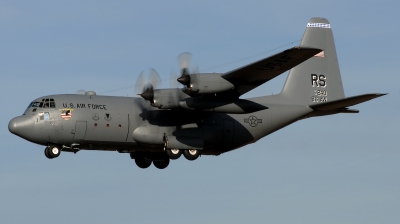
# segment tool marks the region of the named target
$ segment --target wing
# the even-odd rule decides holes
[[[312,48],[293,48],[287,50],[256,62],[250,64],[223,74],[222,77],[232,83],[236,87],[232,90],[227,92],[230,94],[235,94],[237,97],[257,87],[281,74],[290,69],[305,61],[310,58],[322,51],[323,50]]]

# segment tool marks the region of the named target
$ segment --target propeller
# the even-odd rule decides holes
[[[140,96],[149,101],[152,103],[154,102],[154,89],[161,85],[161,79],[159,75],[154,69],[150,69],[150,70],[147,76],[144,72],[141,72],[136,82],[135,89],[135,93]],[[140,92],[141,89],[141,94]]]
[[[180,85],[179,81],[178,83],[177,80],[180,76],[175,70],[174,70],[172,70],[170,76],[170,88],[181,88]]]
[[[180,66],[181,70],[181,76],[178,78],[177,79],[178,82],[184,85],[188,88],[190,88],[190,83],[191,79],[190,74],[194,74],[199,73],[199,69],[197,65],[195,65],[192,69],[191,73],[189,73],[189,69],[188,69],[190,65],[192,56],[191,53],[187,52],[183,52],[185,53],[181,53],[178,57],[178,62]]]

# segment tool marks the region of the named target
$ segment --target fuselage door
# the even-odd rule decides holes
[[[87,122],[85,121],[76,121],[75,131],[74,138],[74,139],[79,140],[83,140],[85,138],[86,132]]]

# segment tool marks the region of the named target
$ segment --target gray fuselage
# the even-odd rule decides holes
[[[55,144],[65,147],[65,151],[72,148],[94,150],[111,150],[120,152],[151,151],[163,151],[164,136],[175,138],[182,142],[188,142],[189,147],[193,139],[201,139],[201,146],[196,148],[204,155],[215,155],[232,150],[253,142],[305,116],[313,110],[306,106],[287,105],[277,104],[281,101],[279,95],[255,98],[251,100],[267,107],[268,109],[248,114],[230,114],[210,112],[179,110],[162,110],[152,107],[145,99],[134,97],[121,97],[90,95],[81,95],[65,94],[63,95],[52,95],[39,98],[33,101],[22,116],[15,118],[10,122],[13,132],[23,138],[35,143],[43,145]],[[51,99],[51,104],[43,104]],[[39,106],[38,102],[44,103]]]

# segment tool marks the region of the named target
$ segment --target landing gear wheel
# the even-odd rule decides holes
[[[153,161],[154,166],[158,168],[158,169],[162,169],[166,168],[169,164],[170,160],[171,159],[167,158],[164,160],[157,160]]]
[[[184,153],[183,151],[184,156],[187,160],[191,160],[191,161],[195,160],[199,157],[200,153],[199,150],[193,149],[187,149],[189,150],[184,150]]]
[[[49,146],[47,146],[44,151],[45,156],[49,159],[53,159],[53,157],[50,157],[49,152]]]
[[[137,166],[143,169],[147,168],[151,165],[152,161],[150,160],[148,160],[142,157],[137,157],[139,158],[135,158],[135,162]]]
[[[166,153],[170,159],[175,160],[179,158],[180,158],[180,157],[182,153],[183,152],[179,149],[166,149]]]
[[[45,153],[46,157],[50,159],[58,157],[60,155],[61,151],[59,147],[55,145],[51,145],[45,148]]]

